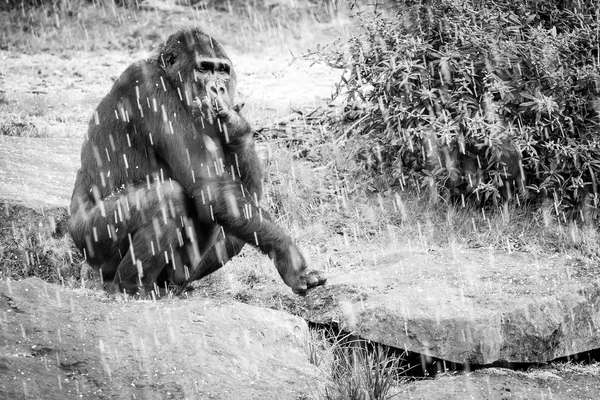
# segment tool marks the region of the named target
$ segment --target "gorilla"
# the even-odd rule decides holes
[[[234,104],[236,92],[236,75],[231,61],[219,43],[198,28],[173,33],[150,59],[134,63],[125,70],[94,112],[81,151],[81,167],[78,171],[71,201],[68,227],[75,244],[82,252],[90,265],[100,272],[109,292],[146,293],[169,284],[184,286],[217,270],[249,243],[271,258],[284,282],[298,295],[326,281],[318,272],[308,272],[305,259],[289,235],[276,225],[260,204],[262,193],[262,175],[250,125],[240,114],[241,107]]]

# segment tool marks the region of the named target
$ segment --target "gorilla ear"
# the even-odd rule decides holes
[[[168,53],[166,54],[161,54],[160,58],[162,62],[162,68],[167,68],[171,66],[175,63],[176,59],[176,56],[172,53]]]

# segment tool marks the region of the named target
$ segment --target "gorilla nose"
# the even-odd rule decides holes
[[[208,90],[209,94],[213,97],[222,97],[227,95],[227,89],[225,85],[223,83],[219,82],[214,82],[216,83],[209,84]]]

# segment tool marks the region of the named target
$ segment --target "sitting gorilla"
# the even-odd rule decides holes
[[[108,291],[133,293],[155,290],[165,284],[184,285],[214,272],[240,251],[245,243],[253,245],[272,259],[282,279],[297,295],[324,283],[326,279],[316,273],[308,273],[305,259],[288,234],[273,223],[268,213],[259,206],[262,193],[262,175],[250,127],[234,104],[236,77],[231,61],[215,40],[198,29],[177,32],[161,45],[153,58],[135,63],[126,69],[97,108],[91,121],[81,154],[81,167],[78,171],[70,208],[69,230],[77,247],[83,252],[90,265],[99,270],[104,281],[112,281]]]

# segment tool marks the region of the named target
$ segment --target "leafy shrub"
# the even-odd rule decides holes
[[[574,1],[442,0],[418,2],[397,1],[393,15],[358,13],[362,33],[343,45],[326,48],[319,53],[328,63],[338,63],[343,54],[348,58],[348,72],[340,85],[347,91],[346,106],[349,117],[356,119],[348,132],[348,139],[353,142],[367,178],[403,187],[430,188],[434,195],[454,196],[495,203],[504,198],[552,199],[556,213],[594,217],[598,215],[597,177],[600,170],[600,52],[600,20],[594,1]]]

